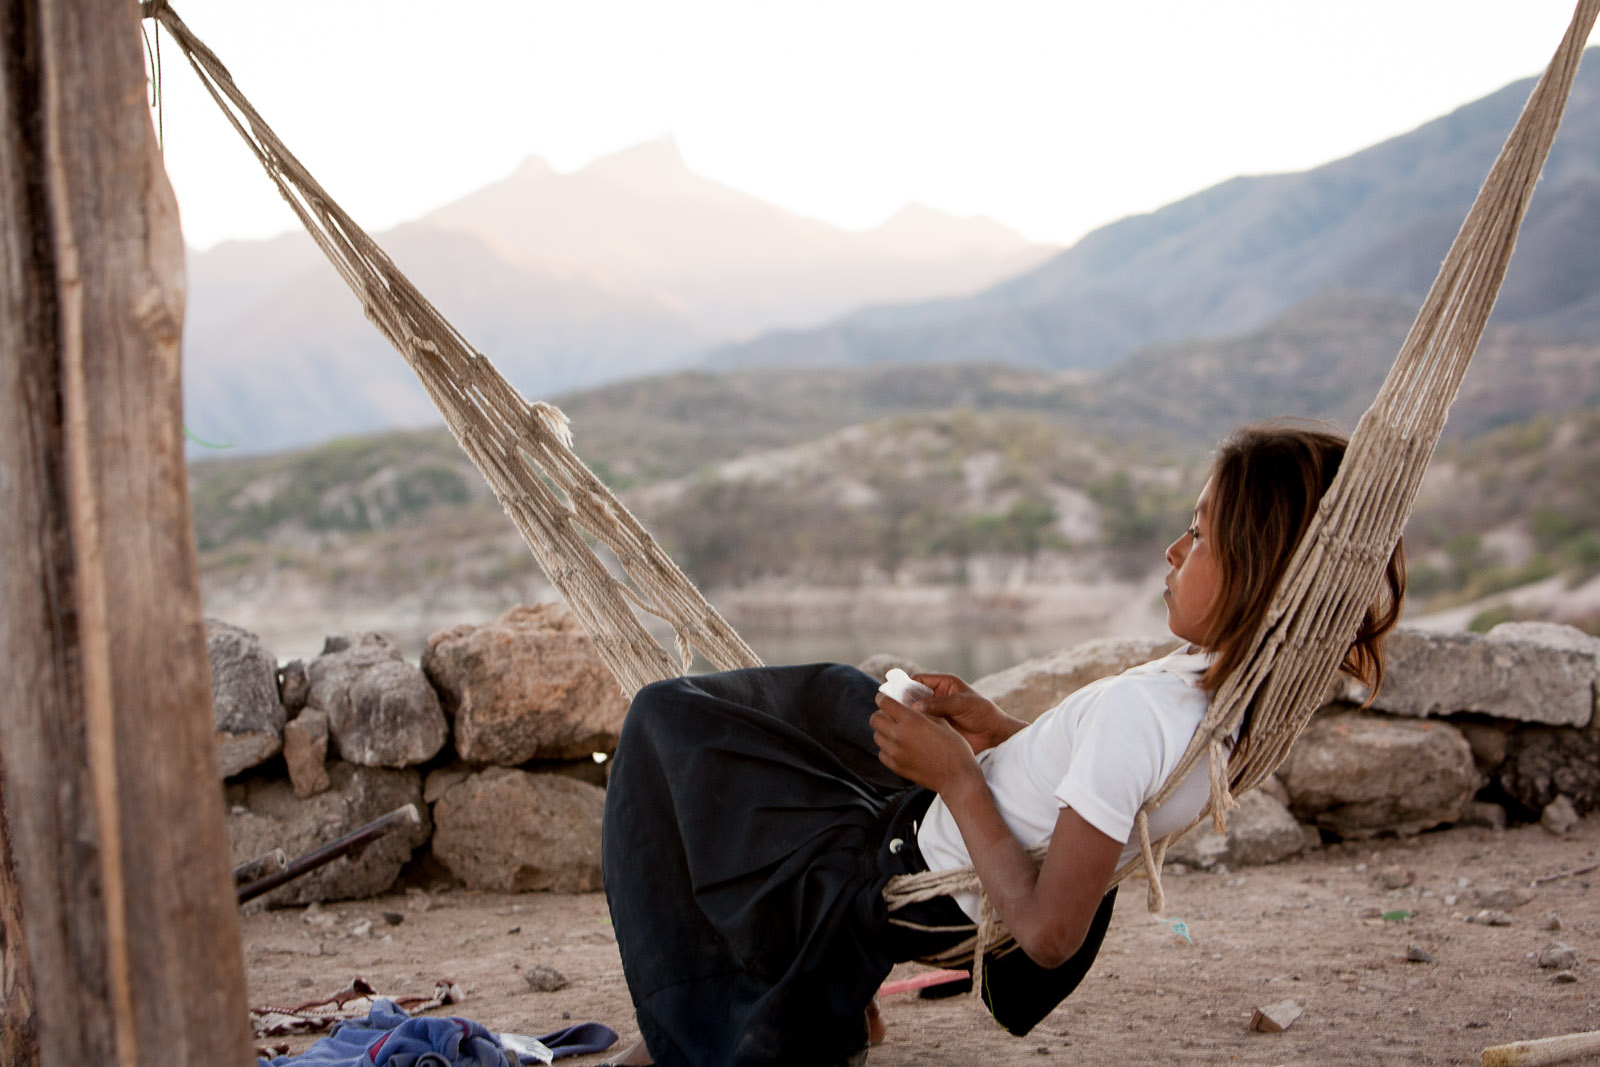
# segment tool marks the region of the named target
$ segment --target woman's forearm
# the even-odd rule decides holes
[[[972,863],[993,907],[1025,953],[1043,967],[1057,967],[1078,949],[1088,924],[1075,931],[1068,929],[1047,901],[1041,899],[1040,888],[1041,864],[1030,855],[1003,820],[982,772],[964,776],[941,794],[968,848]]]
[[[870,719],[880,759],[891,771],[938,792],[954,818],[978,875],[994,907],[1026,953],[1043,966],[1057,966],[1077,950],[1104,893],[1122,845],[1091,826],[1070,808],[1062,808],[1050,839],[1051,849],[1043,864],[1034,860],[1004,822],[974,751],[996,730],[1009,738],[1025,725],[1004,715],[981,697],[964,711],[977,711],[978,722],[959,714],[935,717],[879,694],[877,711]],[[1002,719],[1017,724],[1007,731]]]

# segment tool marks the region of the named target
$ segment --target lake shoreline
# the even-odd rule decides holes
[[[848,587],[775,581],[708,591],[708,599],[767,663],[830,661],[856,663],[876,653],[888,653],[972,679],[1097,637],[1153,637],[1166,635],[1160,570],[1133,579],[1094,574],[1092,567],[1020,566],[980,582],[876,581]],[[279,662],[316,656],[328,635],[375,630],[394,639],[408,659],[417,661],[431,634],[462,624],[489,622],[514,606],[560,599],[541,575],[490,587],[425,578],[396,596],[388,586],[354,590],[317,581],[290,569],[242,582],[203,582],[204,612],[257,634]],[[1483,611],[1499,608],[1524,617],[1562,617],[1600,611],[1599,577],[1573,586],[1552,578],[1444,610],[1406,615],[1403,625],[1435,631],[1459,631]],[[659,640],[668,637],[664,622],[645,620]],[[693,670],[711,669],[698,660]]]
[[[955,585],[901,582],[842,587],[770,583],[708,592],[708,599],[767,662],[859,661],[874,653],[888,652],[970,677],[999,670],[1033,656],[1102,636],[1150,636],[1165,633],[1159,577],[1086,579],[1057,573],[1038,579]],[[542,580],[493,589],[451,587],[425,582],[399,596],[353,595],[286,572],[246,586],[224,585],[204,590],[205,613],[256,633],[279,662],[316,656],[328,635],[371,630],[394,638],[408,659],[417,659],[431,634],[464,623],[486,623],[518,604],[556,601],[556,591]],[[659,639],[667,633],[664,622],[646,620]]]

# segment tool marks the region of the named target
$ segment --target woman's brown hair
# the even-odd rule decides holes
[[[1221,442],[1212,468],[1210,485],[1211,545],[1219,570],[1218,588],[1208,618],[1206,646],[1218,654],[1200,681],[1212,693],[1244,660],[1250,639],[1267,611],[1274,590],[1340,466],[1347,443],[1346,437],[1316,425],[1286,420],[1242,427]],[[1386,593],[1368,609],[1341,667],[1376,692],[1384,673],[1382,639],[1398,620],[1406,585],[1403,543],[1398,543],[1386,566]]]

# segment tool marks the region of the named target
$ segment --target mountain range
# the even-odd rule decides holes
[[[885,362],[998,362],[1052,368],[1103,368],[1144,347],[1194,338],[1217,338],[1256,328],[1303,300],[1334,290],[1352,290],[1416,302],[1426,289],[1533,84],[1531,79],[1513,84],[1404,135],[1303,173],[1237,177],[1147,215],[1126,218],[1097,230],[1041,266],[971,297],[866,309],[815,329],[779,331],[713,352],[712,366],[869,364]],[[1534,199],[1495,319],[1562,336],[1594,336],[1600,322],[1600,112],[1600,65],[1593,57],[1579,72],[1563,124]]]
[[[1374,385],[1532,84],[1520,81],[1404,135],[1305,173],[1238,177],[1152,213],[1111,223],[1055,255],[986,220],[958,220],[913,206],[874,231],[849,232],[784,211],[691,173],[669,139],[637,147],[564,175],[533,159],[508,178],[379,237],[397,261],[525,395],[540,397],[676,368],[822,367],[978,363],[1050,370],[1105,371],[1072,395],[1088,417],[1129,404],[1187,440],[1256,402],[1251,396],[1220,396],[1203,412],[1193,402],[1196,380],[1221,362],[1256,388],[1301,396],[1317,381],[1339,415]],[[304,238],[288,237],[192,254],[185,376],[187,420],[198,435],[262,452],[335,436],[436,421],[425,397]],[[1494,317],[1505,359],[1583,360],[1600,320],[1600,68],[1592,59],[1579,76]],[[1551,397],[1536,375],[1518,392],[1528,410]],[[1508,417],[1498,396],[1484,408],[1485,427]],[[1157,367],[1170,379],[1158,394],[1149,387]],[[1286,350],[1282,330],[1301,331]],[[1471,418],[1470,395],[1456,419]]]
[[[1091,628],[1116,633],[1118,612],[1158,604],[1159,579],[1139,591],[1172,535],[1188,521],[1212,442],[1232,423],[1285,411],[1316,412],[1349,428],[1409,321],[1403,303],[1348,294],[1303,304],[1257,332],[1152,349],[1101,375],[996,366],[877,367],[683,372],[611,384],[562,399],[582,456],[737,624],[829,632],[825,646],[856,629],[914,617],[897,635],[937,633],[948,621],[930,605],[943,596],[1003,627],[1020,623],[1019,587],[1077,611],[1110,612]],[[191,465],[191,492],[207,611],[312,652],[328,631],[377,627],[418,649],[430,632],[553,595],[481,478],[445,429],[365,436],[272,455],[227,457]],[[1548,613],[1518,592],[1512,618],[1555,618],[1595,629],[1600,549],[1600,342],[1530,345],[1515,327],[1492,327],[1481,348],[1407,530],[1414,609],[1483,612],[1479,598],[1544,581]],[[1069,573],[1089,582],[1057,597],[1048,583]],[[1357,324],[1367,340],[1349,343]]]
[[[669,138],[607,156],[570,175],[531,158],[513,174],[425,217],[376,236],[389,254],[440,309],[525,394],[538,397],[678,366],[707,347],[777,327],[812,325],[871,301],[919,299],[973,290],[1038,263],[1052,252],[985,218],[960,219],[912,204],[875,229],[854,232],[794,214],[690,172]],[[337,436],[436,421],[431,405],[406,366],[364,319],[356,302],[307,237],[297,233],[262,242],[235,242],[189,255],[189,307],[185,335],[186,418],[197,435],[258,452]]]

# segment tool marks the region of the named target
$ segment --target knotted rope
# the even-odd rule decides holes
[[[1368,608],[1379,594],[1385,568],[1398,542],[1448,412],[1496,300],[1524,214],[1560,122],[1583,49],[1600,9],[1600,0],[1580,0],[1560,46],[1540,79],[1471,208],[1375,401],[1358,422],[1337,475],[1279,583],[1266,616],[1250,639],[1248,656],[1213,695],[1207,712],[1174,772],[1135,817],[1141,854],[1114,872],[1114,886],[1142,868],[1147,874],[1147,906],[1153,914],[1165,910],[1160,871],[1166,846],[1210,815],[1219,834],[1236,795],[1254,787],[1277,768],[1325,696]],[[1150,840],[1148,816],[1169,798],[1202,758],[1210,761],[1211,797],[1196,822],[1164,839]],[[966,869],[896,876],[883,893],[890,909],[943,894],[983,892],[975,871]],[[995,940],[986,940],[980,934],[935,959],[943,964],[974,956],[974,993],[981,991],[982,956],[1011,938],[997,925]],[[1250,710],[1249,730],[1229,757],[1225,744]]]
[[[1150,912],[1165,909],[1159,870],[1168,844],[1209,815],[1220,833],[1235,796],[1257,785],[1280,764],[1323,697],[1380,585],[1457,390],[1495,302],[1526,208],[1555,134],[1600,0],[1579,0],[1569,28],[1478,194],[1375,401],[1358,423],[1337,476],[1291,561],[1241,666],[1224,681],[1173,774],[1135,816],[1141,854],[1114,872],[1112,886],[1144,868]],[[578,615],[625,692],[688,670],[692,648],[723,669],[761,662],[618,500],[573,453],[567,418],[552,405],[526,402],[414,287],[381,250],[316,183],[241,94],[223,65],[187,28],[165,0],[145,0],[141,12],[167,28],[225,114],[377,326],[413,368],[467,455],[481,471],[548,576]],[[1204,757],[1209,765],[1212,793],[1199,818],[1183,831],[1152,841],[1147,820]],[[883,893],[890,909],[953,893],[983,892],[975,872],[970,868],[894,877]],[[1012,940],[985,896],[975,934],[937,960],[974,959],[974,995],[981,995],[983,956]],[[635,608],[666,620],[677,634],[675,663],[640,623]],[[633,585],[619,581],[583,538],[585,530],[612,551]],[[1250,727],[1230,756],[1225,744],[1252,708]]]
[[[218,58],[192,34],[166,0],[145,0],[141,13],[169,31],[206,87],[328,259],[360,301],[367,316],[412,367],[460,445],[486,479],[544,571],[584,625],[599,654],[628,695],[650,682],[688,672],[695,649],[722,670],[757,665],[761,662],[636,519],[574,453],[567,416],[549,403],[528,403],[420,293],[374,241],[323,190],[244,97]],[[676,635],[676,660],[648,633],[634,608],[668,622]],[[631,583],[620,580],[585,539],[586,533],[608,548]]]

